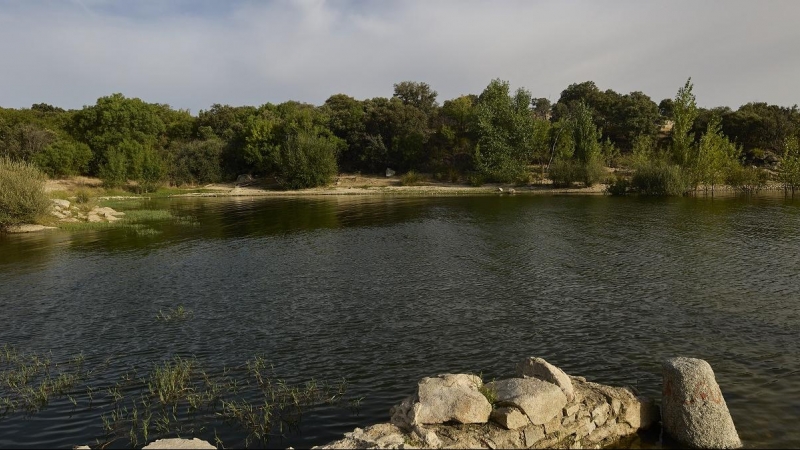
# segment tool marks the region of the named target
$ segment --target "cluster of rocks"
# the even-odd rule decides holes
[[[417,393],[391,409],[391,421],[346,433],[345,438],[319,448],[341,449],[376,448],[600,448],[616,444],[622,440],[659,423],[660,411],[654,401],[643,397],[630,387],[615,387],[589,382],[581,377],[570,376],[543,359],[531,357],[518,364],[515,378],[484,383],[478,376],[466,374],[445,374],[422,379],[418,384]],[[701,448],[737,448],[741,444],[710,368],[705,361],[677,357],[664,363],[665,389],[664,412],[664,429],[673,438],[684,445]]]
[[[73,223],[78,222],[113,222],[119,220],[125,213],[117,211],[109,207],[102,207],[96,206],[87,211],[83,211],[71,204],[68,200],[58,199],[53,199],[53,207],[51,213],[54,216],[61,222]]]

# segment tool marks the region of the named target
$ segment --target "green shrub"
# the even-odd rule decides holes
[[[645,163],[639,165],[631,180],[631,186],[632,190],[644,195],[659,196],[673,196],[682,195],[689,191],[691,182],[689,178],[681,167],[666,162],[662,160],[656,160]]]
[[[631,183],[629,179],[619,177],[621,178],[616,178],[610,181],[606,189],[606,192],[614,196],[620,196],[628,194],[631,190]]]
[[[286,144],[280,147],[280,154],[276,163],[277,171],[276,178],[283,188],[290,189],[299,189],[327,185],[339,171],[336,160],[337,148],[337,138],[320,135],[311,130],[301,130],[297,135],[289,138]]]
[[[401,175],[400,184],[403,186],[412,186],[420,184],[423,180],[423,177],[419,174],[412,170],[407,172],[402,176]]]
[[[53,177],[58,177],[78,175],[86,172],[93,155],[89,147],[85,144],[72,141],[59,140],[44,148],[41,152],[36,154],[33,159],[34,163],[46,173]]]
[[[13,225],[35,222],[39,218],[47,214],[51,203],[44,190],[45,176],[42,172],[30,163],[19,161],[13,161],[5,157],[0,159],[0,229]]]
[[[584,164],[575,159],[567,159],[565,160],[556,160],[551,166],[549,172],[549,176],[555,187],[570,187],[575,183],[583,183],[586,187],[590,187],[599,182],[604,181],[607,176],[605,169],[600,161],[593,159]]]
[[[472,172],[474,173],[470,173],[467,177],[467,180],[468,184],[474,187],[479,187],[485,184],[485,177],[481,174],[476,172]]]
[[[108,151],[106,155],[106,160],[99,168],[99,177],[106,188],[117,188],[123,186],[127,181],[127,158],[124,152],[112,147]]]
[[[89,191],[85,189],[80,189],[76,191],[75,196],[75,202],[79,204],[85,204],[89,202],[91,198],[91,195]]]
[[[768,178],[768,172],[754,167],[745,167],[738,165],[734,165],[729,170],[726,177],[726,183],[733,188],[742,192],[756,192],[760,190],[766,185]]]
[[[208,139],[201,141],[174,142],[168,150],[169,157],[168,174],[170,181],[177,186],[189,184],[203,184],[219,182],[222,178],[222,155],[225,145],[223,141],[218,139]]]

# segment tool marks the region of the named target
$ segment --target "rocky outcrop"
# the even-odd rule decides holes
[[[60,199],[52,199],[53,204],[51,215],[59,219],[59,222],[69,223],[82,222],[88,222],[92,223],[99,222],[113,222],[119,220],[126,213],[117,211],[109,207],[94,207],[90,209],[79,207],[70,203],[69,201]]]
[[[205,450],[216,449],[216,447],[208,442],[196,438],[190,439],[170,438],[172,439],[159,439],[143,447],[143,450],[177,449],[198,449]]]
[[[479,390],[482,386],[482,380],[475,375],[459,374],[445,374],[435,377],[425,377],[418,384],[417,394],[405,400],[392,410],[392,423],[400,427],[409,429],[419,424],[432,424],[450,422],[467,423],[486,423],[492,410],[492,406]]]
[[[571,380],[567,374],[557,367],[549,363],[542,358],[533,357],[529,357],[517,364],[516,369],[516,375],[523,378],[528,377],[533,377],[555,384],[562,390],[568,401],[574,400],[574,392]]]
[[[432,392],[440,386],[447,391],[457,385],[466,385],[468,380],[475,390],[497,398],[487,423],[456,423],[450,420],[451,414],[441,414],[436,423],[414,420],[423,400],[421,395],[410,397],[392,409],[391,423],[375,425],[346,434],[346,438],[318,448],[539,448],[595,448],[611,445],[657,423],[660,415],[654,401],[640,397],[631,388],[607,386],[587,381],[579,377],[567,377],[574,394],[568,402],[561,388],[553,383],[535,378],[515,378],[493,382],[482,387],[474,375],[449,375],[423,379],[419,386],[426,385],[426,400],[451,396]],[[444,380],[464,380],[458,382]]]
[[[533,425],[541,425],[547,422],[557,415],[567,403],[567,399],[559,387],[551,383],[535,378],[514,378],[498,381],[487,384],[487,389],[495,393],[498,405],[518,407],[526,416]]]
[[[738,448],[742,445],[722,394],[710,365],[704,360],[692,358],[679,357],[665,360],[662,365],[663,377],[662,406],[664,431],[671,437],[682,444],[696,448]]]

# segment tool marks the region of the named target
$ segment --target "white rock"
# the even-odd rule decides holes
[[[425,377],[418,384],[418,400],[413,409],[413,424],[437,424],[452,421],[463,423],[486,423],[493,407],[479,390],[482,385],[480,378],[474,375],[460,374],[443,374],[436,377]]]
[[[41,225],[29,224],[23,224],[19,225],[8,226],[5,230],[6,232],[11,234],[24,233],[36,232],[46,230],[56,229],[56,227],[50,227]]]
[[[396,171],[389,168],[387,168],[386,171],[386,177],[391,177],[395,175],[396,173]]]
[[[499,404],[516,406],[523,411],[534,425],[544,424],[560,414],[567,401],[566,397],[560,388],[554,384],[535,378],[514,378],[490,383],[486,387],[495,390]]]
[[[143,450],[179,449],[181,450],[186,449],[196,449],[209,450],[213,449],[216,450],[215,446],[205,441],[195,438],[191,439],[170,438],[172,439],[163,439],[157,440],[143,447]]]
[[[64,208],[62,209],[67,209],[69,208],[71,204],[68,200],[58,199],[52,199],[52,201],[55,207]]]
[[[534,377],[557,385],[563,392],[569,402],[573,401],[575,397],[573,386],[569,376],[559,368],[549,363],[542,358],[534,357],[529,357],[517,364],[516,371],[518,377]]]
[[[491,420],[507,429],[512,430],[521,428],[526,426],[530,423],[526,415],[522,413],[519,409],[512,407],[502,407],[492,411],[491,416]]]

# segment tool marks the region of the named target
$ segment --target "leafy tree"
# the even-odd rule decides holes
[[[695,97],[692,91],[693,85],[690,77],[683,87],[679,89],[677,94],[673,103],[674,124],[672,130],[672,142],[671,146],[673,159],[677,164],[683,167],[688,167],[691,163],[695,137],[692,131],[694,121],[698,114]]]
[[[509,83],[495,78],[480,95],[476,108],[476,123],[479,138],[475,153],[476,168],[490,181],[510,182],[519,180],[523,177],[527,164],[533,153],[533,117],[530,110],[531,96],[529,92],[519,88],[513,97],[509,94]]]
[[[51,203],[44,190],[45,178],[44,174],[30,163],[23,161],[13,161],[7,157],[0,157],[0,229],[13,225],[35,222],[38,218],[45,215],[49,210]]]
[[[778,179],[783,183],[784,189],[790,189],[793,195],[796,189],[800,188],[800,141],[796,138],[786,138],[783,147],[783,159],[781,163]]]
[[[739,165],[740,150],[723,135],[721,125],[721,120],[720,116],[714,116],[709,123],[706,132],[700,140],[698,148],[697,159],[695,166],[695,183],[700,182],[711,188],[713,194],[715,186],[724,182],[731,171]]]
[[[168,164],[168,171],[167,175],[172,184],[179,186],[189,184],[202,184],[219,182],[222,178],[222,155],[225,144],[222,140],[214,137],[209,139],[172,142],[167,152]]]
[[[336,153],[341,141],[337,138],[312,129],[304,129],[289,138],[285,145],[281,146],[279,154],[279,160],[275,162],[278,169],[276,178],[283,187],[289,189],[297,189],[327,185],[338,172],[336,161]]]
[[[394,97],[400,99],[404,105],[410,105],[422,111],[427,115],[431,115],[438,106],[436,102],[437,92],[431,89],[428,83],[407,81],[394,84]]]
[[[101,163],[98,169],[98,176],[103,182],[104,186],[111,188],[115,188],[123,186],[127,181],[128,166],[127,161],[127,157],[124,151],[115,147],[111,147],[106,152],[105,162]]]

